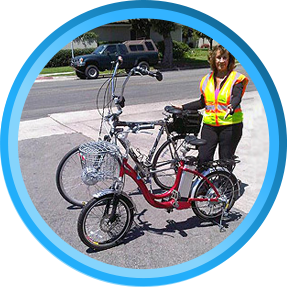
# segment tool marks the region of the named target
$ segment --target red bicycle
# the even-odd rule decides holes
[[[138,186],[147,202],[154,207],[158,208],[165,209],[169,212],[175,209],[179,210],[192,208],[193,212],[199,217],[204,220],[213,221],[220,218],[219,225],[222,229],[222,216],[231,209],[236,199],[236,195],[238,184],[234,179],[235,175],[224,168],[224,163],[217,161],[208,164],[208,167],[200,167],[205,172],[199,172],[197,162],[197,158],[190,156],[186,156],[191,146],[198,147],[205,144],[205,140],[196,138],[195,136],[187,136],[185,140],[185,144],[182,149],[182,154],[179,166],[177,169],[176,179],[174,184],[171,189],[160,194],[154,193],[151,183],[151,173],[147,173],[143,179],[140,174],[140,161],[135,161],[136,165],[135,169],[128,163],[129,151],[129,142],[127,138],[129,133],[137,133],[143,130],[154,128],[146,124],[131,126],[130,122],[128,127],[118,129],[117,138],[125,142],[126,150],[124,156],[117,145],[106,141],[102,141],[86,143],[79,147],[83,166],[89,171],[89,177],[105,177],[105,172],[110,170],[102,167],[102,163],[105,163],[105,157],[110,157],[118,159],[121,163],[120,168],[120,175],[111,188],[103,190],[94,194],[92,199],[84,207],[79,215],[78,224],[78,234],[83,243],[95,250],[107,249],[116,245],[123,239],[133,223],[135,206],[130,196],[124,192],[124,182],[125,176],[129,176]],[[150,185],[149,189],[146,184]],[[132,160],[136,160],[136,156]]]

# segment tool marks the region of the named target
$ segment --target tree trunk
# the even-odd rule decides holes
[[[162,65],[164,67],[172,67],[173,61],[173,45],[171,35],[169,34],[164,37],[164,55]]]
[[[210,42],[210,50],[214,49],[213,48],[213,39],[212,39],[208,42]]]

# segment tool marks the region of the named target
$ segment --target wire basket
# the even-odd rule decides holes
[[[120,165],[121,159],[121,154],[119,148],[114,144],[110,143],[106,141],[100,141],[96,142],[90,142],[82,144],[79,148],[80,156],[82,167],[82,173],[81,177],[83,182],[87,185],[94,185],[101,181],[112,180],[116,180],[119,176]]]

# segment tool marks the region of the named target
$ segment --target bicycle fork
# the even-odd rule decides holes
[[[109,223],[111,223],[112,224],[116,219],[117,218],[116,213],[117,207],[119,202],[119,198],[117,194],[115,192],[112,202],[113,202],[112,206],[112,210],[109,218]],[[110,203],[108,203],[108,206],[110,206]],[[109,207],[105,207],[108,209],[109,209]]]

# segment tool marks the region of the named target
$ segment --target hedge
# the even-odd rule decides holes
[[[175,59],[179,59],[183,58],[185,53],[191,51],[191,48],[186,43],[180,42],[173,40],[173,58]],[[164,53],[164,41],[161,41],[156,44],[158,48],[160,55],[161,59],[163,57]]]
[[[61,50],[56,54],[53,57],[46,65],[45,68],[53,67],[57,67],[70,66],[72,55],[71,50],[69,49],[65,50]],[[86,48],[82,49],[74,49],[74,56],[84,55],[86,54],[90,54],[96,49],[94,48]]]

